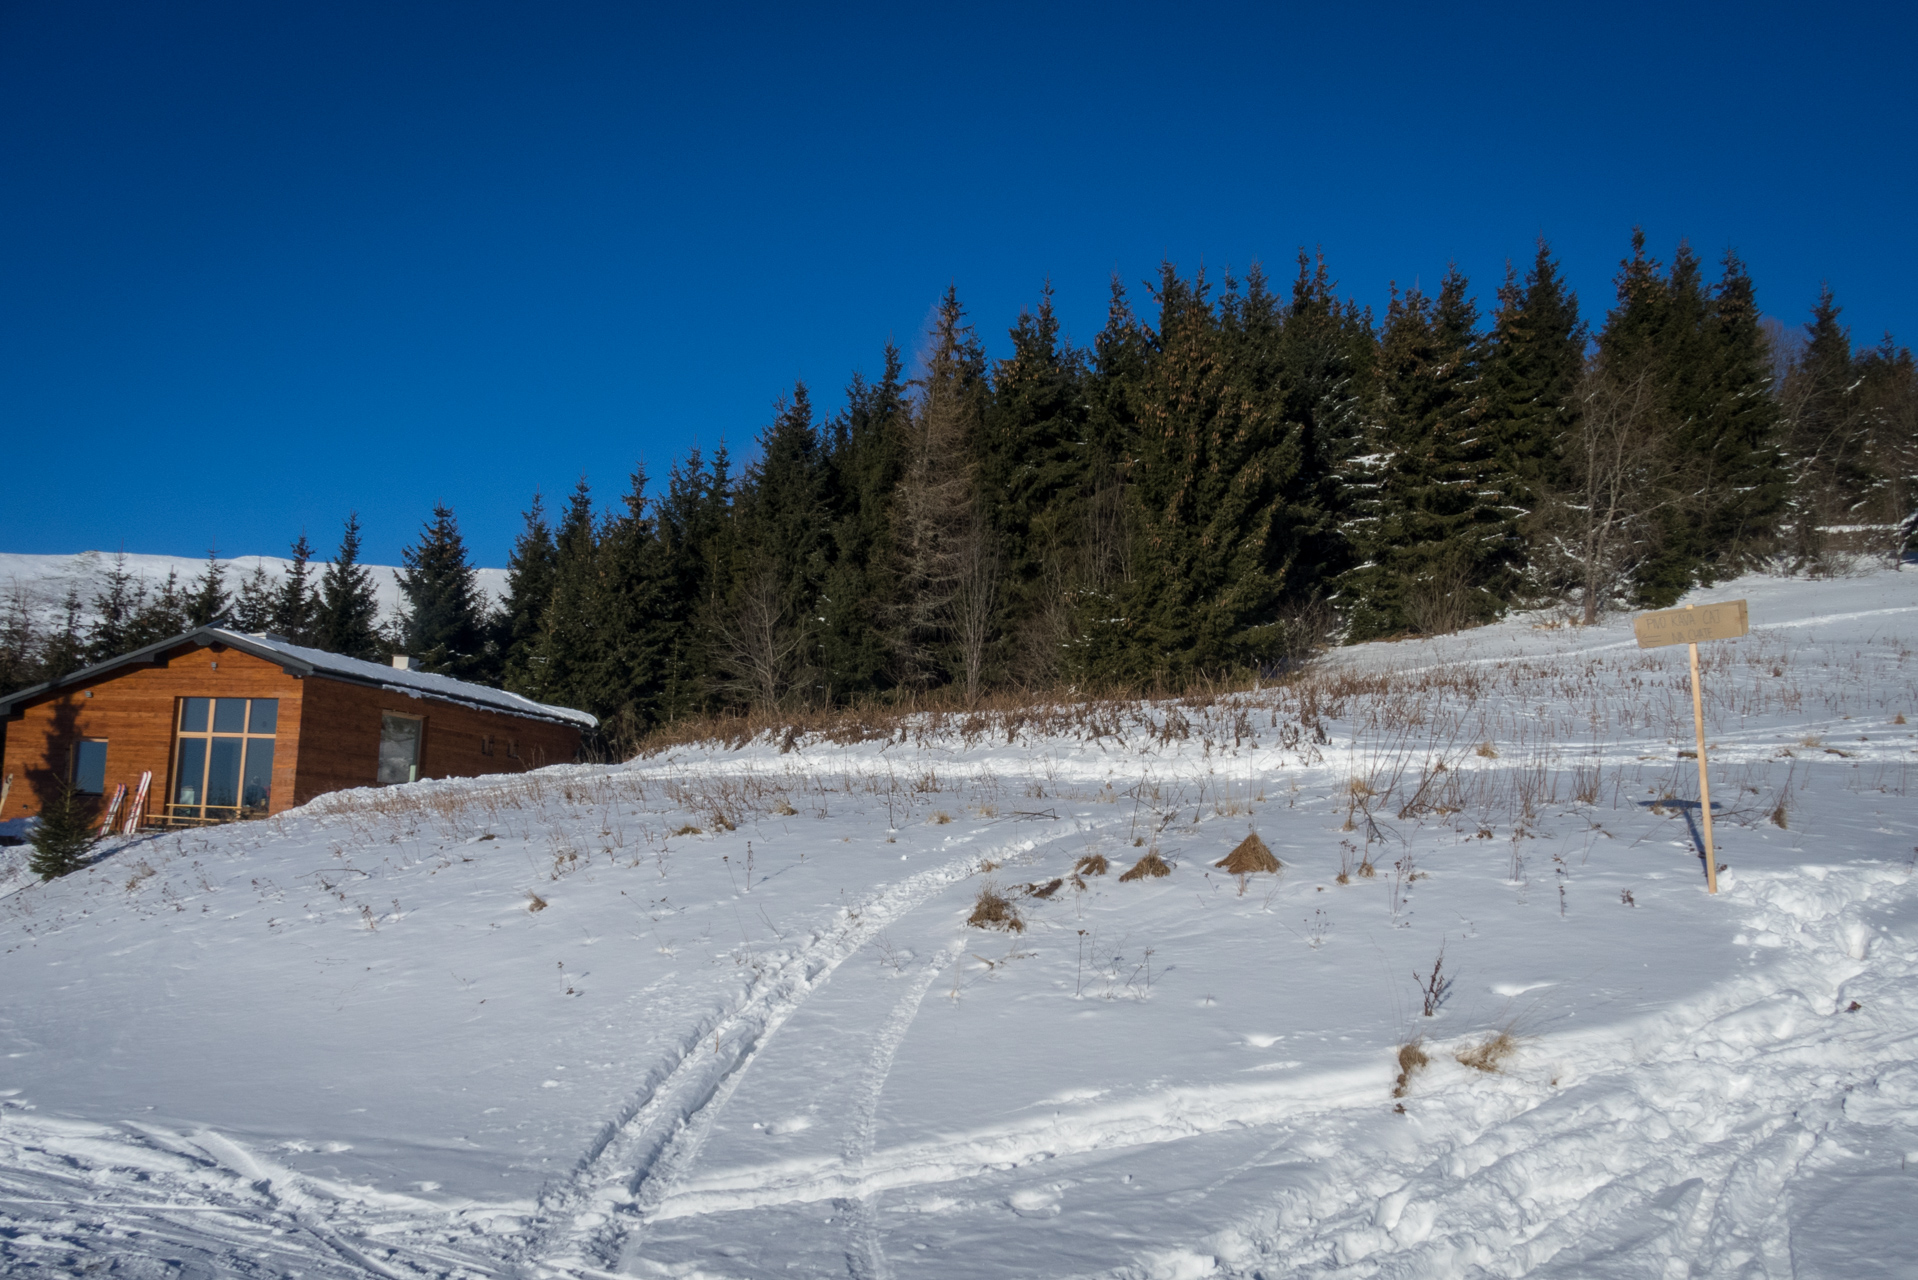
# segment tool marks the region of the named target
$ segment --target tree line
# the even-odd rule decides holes
[[[258,571],[229,596],[215,562],[196,582],[144,593],[120,571],[109,575],[84,634],[71,596],[64,631],[35,637],[22,609],[8,610],[3,677],[18,684],[217,618],[356,657],[407,651],[424,667],[595,712],[615,745],[675,718],[753,707],[788,709],[932,695],[971,702],[996,689],[1177,688],[1199,678],[1285,668],[1324,643],[1458,630],[1515,608],[1569,601],[1589,623],[1610,607],[1654,607],[1760,564],[1819,573],[1844,552],[1903,553],[1918,500],[1918,370],[1905,347],[1855,346],[1827,289],[1800,335],[1764,321],[1744,264],[1729,252],[1711,273],[1686,245],[1661,264],[1635,232],[1611,308],[1593,333],[1545,244],[1523,274],[1509,268],[1485,316],[1456,268],[1432,292],[1394,287],[1382,317],[1337,296],[1324,261],[1302,254],[1288,292],[1254,268],[1241,279],[1160,269],[1147,320],[1115,280],[1104,327],[1084,349],[1062,338],[1049,286],[1010,329],[1011,354],[990,361],[954,289],[943,295],[913,378],[890,343],[873,380],[855,372],[838,414],[822,419],[802,383],[778,400],[749,465],[693,450],[654,492],[642,467],[614,501],[597,501],[583,480],[555,512],[535,494],[510,557],[506,597],[491,607],[477,588],[453,512],[439,506],[405,555],[402,613],[380,627],[352,519],[335,558],[315,574],[304,536],[281,582]]]

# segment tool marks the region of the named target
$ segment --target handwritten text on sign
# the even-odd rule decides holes
[[[1641,614],[1634,618],[1634,629],[1639,647],[1648,648],[1738,638],[1749,633],[1747,601],[1742,599],[1700,607],[1669,610]]]

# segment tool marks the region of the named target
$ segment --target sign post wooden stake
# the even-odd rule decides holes
[[[1641,614],[1634,621],[1635,634],[1640,648],[1660,647],[1681,643],[1688,644],[1700,796],[1700,807],[1708,890],[1717,894],[1717,866],[1713,833],[1698,648],[1699,641],[1736,638],[1748,633],[1747,601],[1739,600],[1697,609],[1687,604],[1684,609]]]
[[[1708,890],[1715,895],[1717,891],[1716,861],[1709,790],[1705,733],[1702,708],[1702,697],[1697,642],[1690,642],[1689,649],[1691,691],[1694,710],[1696,747]]]

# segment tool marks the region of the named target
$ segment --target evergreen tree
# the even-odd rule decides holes
[[[80,617],[82,606],[77,586],[70,585],[62,603],[62,625],[59,631],[48,636],[42,648],[39,678],[43,680],[58,680],[86,665],[86,646],[81,634]]]
[[[1023,311],[1011,332],[1014,353],[998,365],[982,436],[981,496],[1005,566],[997,630],[1013,641],[1013,651],[1004,658],[1023,682],[1043,682],[1053,675],[1069,632],[1067,594],[1084,558],[1085,511],[1094,461],[1088,437],[1085,355],[1061,344],[1050,282],[1044,286],[1037,311]]]
[[[88,632],[84,655],[85,664],[98,663],[132,650],[138,616],[146,602],[146,587],[136,579],[128,568],[124,551],[116,554],[93,601],[94,618]]]
[[[31,832],[30,838],[34,851],[29,860],[29,870],[47,881],[67,875],[84,867],[94,840],[92,826],[93,806],[79,796],[70,785],[63,785],[42,806],[38,821]]]
[[[992,612],[982,606],[991,593],[994,565],[982,554],[985,534],[976,495],[978,452],[987,393],[985,355],[950,285],[938,307],[903,451],[901,475],[892,501],[896,662],[901,681],[911,687],[938,684],[970,655],[976,662]]]
[[[597,639],[595,661],[590,670],[591,701],[584,705],[602,720],[601,732],[616,750],[624,752],[663,717],[661,699],[670,665],[674,627],[670,586],[645,488],[647,480],[643,467],[635,467],[622,510],[602,527],[598,548],[597,597],[593,602]]]
[[[523,513],[523,526],[509,557],[507,595],[501,606],[501,645],[504,688],[518,692],[527,684],[543,618],[552,596],[557,554],[552,532],[546,520],[542,497],[536,491],[529,509]]]
[[[1250,394],[1227,367],[1232,337],[1209,303],[1203,272],[1188,284],[1166,263],[1158,291],[1161,313],[1155,350],[1137,394],[1141,428],[1131,478],[1135,521],[1134,574],[1126,599],[1121,666],[1107,673],[1137,680],[1181,682],[1200,673],[1255,665],[1271,660],[1280,642],[1279,613],[1295,548],[1279,523],[1282,490],[1295,479],[1301,463],[1299,433],[1283,429],[1274,399]],[[1241,307],[1236,301],[1227,311],[1227,324]]]
[[[182,587],[176,570],[169,570],[158,591],[150,597],[141,592],[142,602],[129,627],[127,638],[127,649],[136,649],[180,634],[189,629],[189,597]]]
[[[1500,485],[1521,518],[1532,517],[1550,492],[1565,484],[1560,452],[1577,431],[1578,383],[1583,370],[1586,338],[1575,295],[1564,285],[1546,242],[1540,240],[1534,262],[1521,283],[1509,266],[1485,352],[1482,428],[1491,445],[1493,466]]]
[[[871,384],[855,373],[846,392],[846,406],[831,427],[829,451],[829,489],[838,502],[832,528],[833,554],[821,589],[819,659],[831,700],[871,694],[891,688],[899,642],[897,624],[904,611],[899,608],[893,525],[893,497],[905,469],[910,414],[899,349],[889,342],[884,351],[882,377]]]
[[[231,598],[225,584],[224,571],[218,561],[216,548],[210,548],[206,565],[186,601],[185,614],[189,625],[196,628],[213,624],[222,620],[228,610]]]
[[[1633,255],[1619,276],[1619,300],[1599,337],[1599,358],[1607,376],[1620,385],[1642,377],[1655,389],[1658,410],[1667,424],[1663,448],[1671,455],[1670,491],[1659,504],[1655,531],[1632,573],[1639,602],[1650,607],[1668,606],[1690,587],[1738,572],[1771,548],[1786,496],[1786,474],[1776,447],[1777,405],[1771,393],[1770,364],[1749,279],[1737,257],[1728,253],[1717,290],[1706,287],[1697,257],[1682,243],[1662,280],[1655,262],[1645,257],[1643,232],[1633,233]]]
[[[725,580],[709,623],[718,641],[715,654],[733,691],[761,707],[778,707],[796,687],[805,701],[824,700],[818,664],[818,595],[827,570],[831,539],[826,489],[830,479],[825,450],[814,427],[808,392],[800,382],[789,399],[777,402],[773,421],[760,438],[761,457],[745,474],[734,504],[734,525]]]
[[[1371,507],[1352,529],[1360,564],[1344,577],[1340,599],[1351,640],[1362,640],[1414,630],[1432,634],[1491,619],[1500,607],[1519,548],[1512,507],[1492,482],[1492,443],[1481,433],[1476,316],[1463,276],[1455,268],[1448,272],[1435,305],[1416,289],[1392,298],[1380,346],[1372,474],[1376,484]]]
[[[253,572],[244,579],[234,601],[230,619],[232,625],[241,632],[255,634],[268,631],[272,624],[276,594],[276,590],[264,567],[264,562],[256,562]]]
[[[538,700],[592,711],[596,716],[605,705],[596,677],[602,665],[603,641],[598,605],[601,593],[598,531],[595,525],[589,488],[582,476],[558,525],[555,537],[554,586],[537,645],[523,677],[525,684],[519,691]]]
[[[723,549],[731,526],[730,499],[732,487],[727,451],[722,443],[709,465],[696,448],[671,471],[665,497],[653,510],[659,572],[664,576],[659,625],[664,629],[663,674],[654,712],[659,720],[669,720],[712,707],[711,674],[715,669],[709,628],[698,624],[717,607],[721,582],[720,566],[731,558]]]
[[[1298,432],[1301,463],[1297,476],[1285,488],[1286,516],[1297,550],[1287,594],[1299,606],[1329,594],[1338,575],[1351,566],[1351,549],[1344,530],[1357,496],[1345,483],[1363,439],[1365,405],[1377,359],[1370,317],[1351,303],[1339,304],[1323,255],[1313,258],[1301,251],[1290,303],[1277,338],[1281,421]],[[1303,633],[1288,637],[1286,657],[1300,657],[1318,638],[1309,624]]]
[[[361,537],[356,511],[346,521],[339,550],[322,575],[312,645],[326,651],[367,660],[379,659],[380,643],[376,628],[378,609],[371,572],[359,563]]]
[[[0,615],[0,697],[44,680],[43,647],[24,586],[16,578],[7,594],[4,615]]]
[[[453,511],[443,504],[436,504],[430,521],[422,527],[417,543],[402,550],[404,568],[399,575],[399,585],[407,603],[401,615],[399,629],[402,645],[420,670],[464,679],[486,681],[493,677],[494,651],[489,642],[485,598],[480,592]]]
[[[310,581],[309,566],[314,551],[303,531],[291,546],[292,563],[281,583],[273,606],[270,627],[274,633],[296,644],[310,645],[315,643],[315,631],[320,610],[320,602]]]

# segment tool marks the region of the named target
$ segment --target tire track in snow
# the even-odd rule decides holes
[[[763,1046],[812,993],[827,983],[836,969],[890,923],[940,891],[975,874],[982,860],[1028,853],[1046,842],[1028,837],[988,851],[974,851],[879,890],[847,909],[779,968],[757,981],[744,1001],[732,1011],[701,1026],[698,1036],[683,1044],[679,1058],[604,1130],[567,1184],[542,1200],[543,1228],[524,1252],[531,1258],[556,1270],[589,1273],[616,1265],[629,1237],[654,1215],[671,1187],[696,1159],[716,1117]]]
[[[899,1000],[876,1038],[862,1084],[852,1129],[844,1145],[847,1163],[862,1166],[872,1157],[876,1137],[878,1105],[897,1053],[917,1016],[926,994],[940,973],[964,954],[964,939],[943,949],[918,974],[906,995]],[[854,1280],[892,1280],[892,1271],[884,1253],[871,1196],[863,1194],[847,1202],[853,1229],[847,1252],[849,1270]]]

